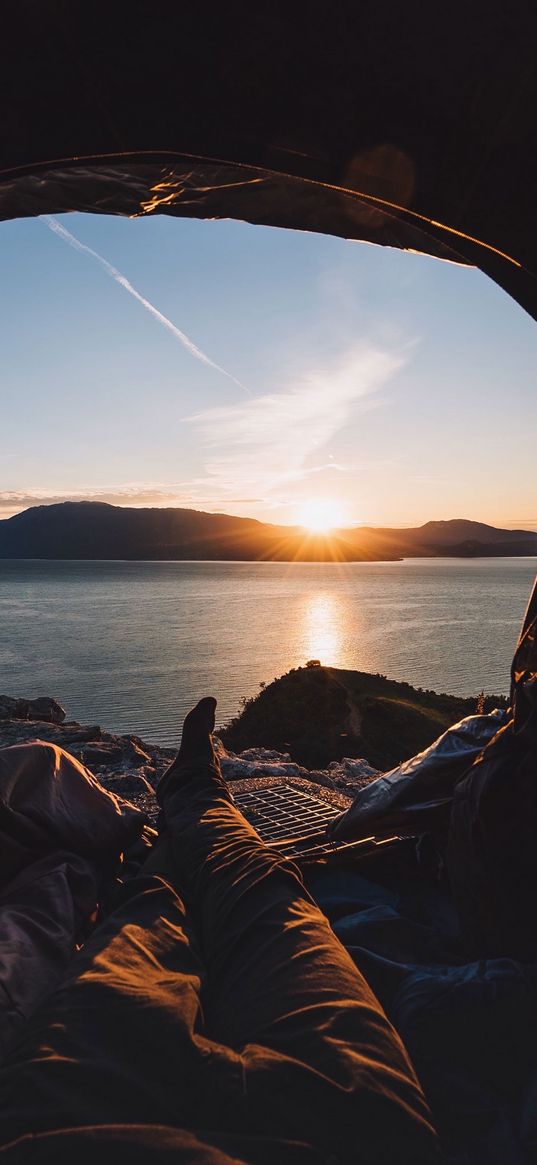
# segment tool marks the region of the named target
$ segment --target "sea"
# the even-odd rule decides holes
[[[152,744],[174,745],[178,739],[181,721],[189,707],[206,693],[218,697],[218,727],[238,713],[243,701],[257,694],[261,686],[314,658],[329,666],[379,673],[426,689],[466,696],[509,692],[510,664],[537,569],[536,557],[468,560],[444,558],[349,564],[282,563],[10,560],[0,562],[0,693],[12,696],[56,696],[72,719],[120,733],[136,733]]]

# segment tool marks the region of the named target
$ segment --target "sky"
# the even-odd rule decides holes
[[[417,255],[327,237],[227,221],[192,221],[162,216],[138,219],[72,214],[0,224],[0,342],[1,348],[0,517],[8,517],[31,505],[85,497],[123,505],[177,505],[295,525],[324,505],[339,525],[415,526],[432,519],[469,518],[500,526],[537,529],[537,488],[535,471],[537,324],[482,273]]]

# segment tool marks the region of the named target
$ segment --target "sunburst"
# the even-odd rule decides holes
[[[337,500],[326,498],[312,498],[302,503],[298,511],[300,524],[311,533],[322,534],[328,534],[335,528],[342,526],[345,520],[343,507]]]

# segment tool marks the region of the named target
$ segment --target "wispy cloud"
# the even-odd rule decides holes
[[[127,483],[117,486],[98,488],[92,486],[61,490],[36,487],[25,490],[8,490],[0,491],[0,517],[8,517],[32,506],[47,505],[69,501],[96,501],[114,505],[139,507],[146,506],[164,507],[169,506],[199,507],[200,502],[196,491],[190,488],[188,483],[174,483],[146,482],[148,483]]]
[[[87,254],[99,263],[109,276],[113,279],[144,307],[162,326],[166,328],[183,347],[195,358],[225,376],[245,392],[249,394],[249,390],[234,376],[214,361],[195,344],[191,339],[134,287],[126,277],[105,258],[93,249],[80,241],[52,216],[42,216],[42,220],[49,228],[55,234],[71,247],[79,252]]]
[[[35,487],[0,492],[0,513],[5,517],[31,506],[73,500],[94,500],[122,506],[182,506],[200,509],[264,514],[279,510],[278,518],[315,488],[313,483],[330,474],[337,479],[371,465],[367,447],[357,447],[350,466],[336,460],[330,448],[332,440],[351,423],[354,414],[380,404],[379,392],[403,363],[403,357],[362,346],[353,350],[335,367],[307,375],[289,388],[225,407],[208,408],[186,419],[195,430],[200,444],[202,473],[180,482],[134,481],[111,486],[79,485],[73,490]]]
[[[375,406],[374,396],[403,363],[403,358],[366,346],[360,346],[347,355],[335,368],[309,374],[290,388],[229,406],[206,409],[188,418],[200,435],[205,452],[206,478],[196,480],[195,484],[226,504],[239,492],[262,499],[270,505],[284,505],[297,500],[297,485],[322,472],[347,472],[346,468],[324,452],[337,434],[347,426],[354,412]],[[356,461],[361,458],[357,448]]]

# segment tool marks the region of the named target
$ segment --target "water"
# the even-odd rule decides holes
[[[396,563],[334,564],[0,561],[0,693],[17,696],[55,695],[73,718],[118,732],[136,732],[150,741],[171,744],[177,740],[177,727],[189,706],[203,694],[214,693],[218,697],[220,725],[237,712],[241,698],[255,694],[261,684],[314,657],[331,666],[377,672],[424,687],[466,696],[484,692],[500,694],[508,691],[510,662],[537,567],[537,559],[417,559]]]

